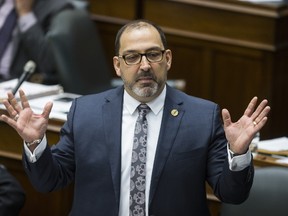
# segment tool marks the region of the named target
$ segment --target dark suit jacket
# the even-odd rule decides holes
[[[0,166],[0,216],[18,216],[25,202],[25,194],[21,186],[17,180],[1,165]]]
[[[23,68],[26,62],[32,60],[37,64],[36,72],[43,74],[44,83],[57,83],[57,76],[54,57],[53,56],[52,50],[47,39],[46,35],[49,30],[50,24],[53,17],[63,9],[72,7],[67,0],[35,0],[35,4],[33,10],[38,20],[39,21],[24,33],[20,33],[15,35],[13,39],[14,46],[13,53],[12,62],[10,70],[11,78],[19,78],[23,72]]]
[[[156,216],[204,216],[209,215],[206,202],[205,179],[211,185],[216,195],[224,202],[239,203],[247,198],[252,182],[254,169],[252,165],[241,172],[231,172],[228,167],[226,141],[219,113],[219,107],[214,103],[187,95],[167,86],[167,94],[164,106],[162,124],[159,137],[152,176],[149,207],[149,214]],[[121,135],[123,91],[123,86],[99,94],[87,96],[77,99],[73,104],[66,123],[62,129],[60,142],[50,150],[48,146],[43,154],[36,163],[31,164],[24,159],[24,166],[33,184],[39,191],[46,192],[64,187],[74,180],[75,186],[73,207],[70,215],[87,215],[118,216],[120,188],[121,162]],[[171,109],[177,109],[180,113],[175,117],[171,113]]]

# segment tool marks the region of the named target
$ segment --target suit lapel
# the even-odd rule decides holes
[[[149,204],[150,205],[152,201],[162,172],[168,158],[180,125],[184,112],[181,108],[182,101],[175,101],[180,98],[174,95],[174,91],[167,86],[167,94],[164,106],[163,114],[160,132],[158,141],[153,170],[150,189]]]
[[[111,169],[111,173],[115,194],[115,198],[119,207],[120,193],[121,169],[121,139],[122,117],[122,112],[123,92],[123,88],[118,88],[116,94],[112,94],[107,98],[107,102],[104,104],[102,109],[104,130],[105,132],[105,137],[108,149],[109,160]]]

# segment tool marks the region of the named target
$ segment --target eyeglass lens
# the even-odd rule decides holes
[[[141,62],[142,58],[142,56],[145,56],[147,60],[151,63],[158,62],[162,60],[163,56],[163,54],[165,50],[160,50],[162,51],[151,51],[143,54],[139,53],[132,53],[122,56],[126,63],[129,64],[137,64]]]

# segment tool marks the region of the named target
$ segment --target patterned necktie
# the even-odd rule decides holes
[[[14,8],[8,15],[1,29],[0,30],[0,59],[2,59],[2,57],[7,47],[7,46],[11,39],[13,30],[14,30],[17,20],[17,16],[16,11]]]
[[[149,106],[145,104],[139,104],[138,109],[139,115],[135,127],[133,144],[132,157],[131,165],[130,194],[130,216],[145,216],[145,197],[146,175],[146,154],[147,138],[147,134],[148,124],[146,119],[146,115],[150,110]]]

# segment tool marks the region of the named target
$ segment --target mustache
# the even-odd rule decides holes
[[[143,71],[138,74],[137,73],[136,80],[138,80],[142,78],[150,78],[154,80],[155,82],[156,80],[156,76],[154,74],[154,72],[153,74],[150,70],[148,71]]]

